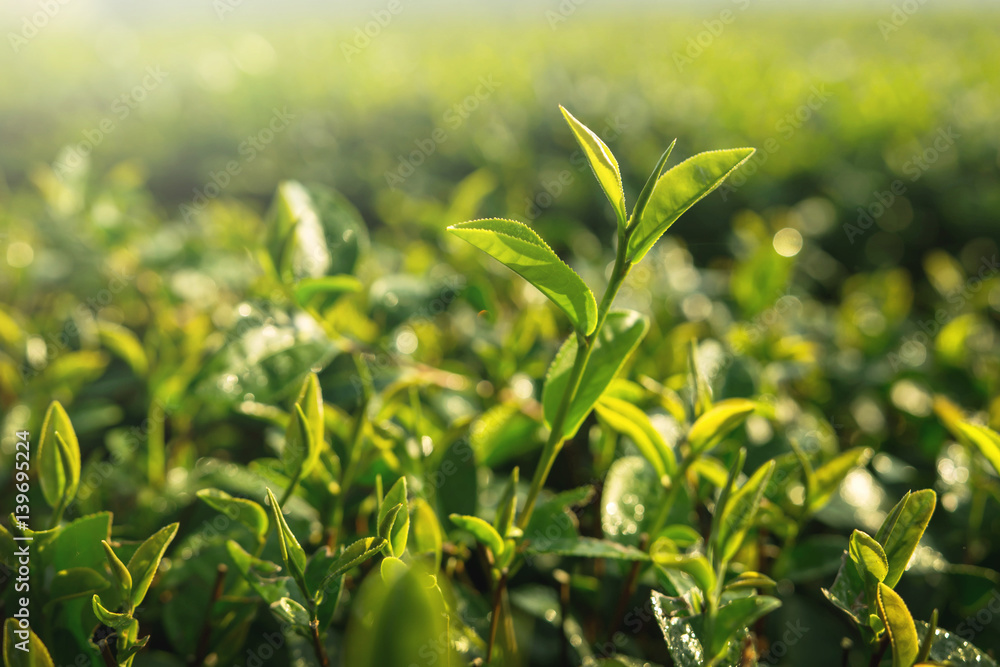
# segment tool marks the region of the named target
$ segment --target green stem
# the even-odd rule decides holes
[[[58,527],[62,519],[64,512],[66,508],[66,503],[62,499],[57,507],[54,511],[52,516],[50,520],[49,527],[51,529]]]
[[[677,474],[658,512],[651,529],[647,534],[648,538],[647,547],[651,546],[657,535],[664,527],[681,485],[688,469],[699,456],[689,453],[680,463]],[[624,595],[631,596],[638,581],[636,576],[625,588]]]
[[[494,593],[493,607],[488,640],[486,659],[487,664],[491,663],[494,649],[501,610],[501,605],[503,593],[507,579],[507,574],[505,571],[498,580]]]
[[[666,497],[661,505],[655,520],[649,533],[651,541],[655,540],[657,535],[664,527],[668,518],[681,486],[685,478],[686,472],[699,456],[690,452],[682,460],[678,467],[678,470]]]
[[[527,527],[535,504],[551,470],[555,459],[561,449],[565,439],[562,432],[569,409],[582,381],[583,374],[609,312],[611,305],[632,265],[625,257],[626,245],[620,236],[614,269],[610,280],[598,309],[598,318],[595,328],[588,337],[577,332],[578,348],[567,386],[560,401],[551,429],[549,437],[544,446],[540,463],[536,469],[526,501],[518,521],[518,526],[523,530]]]
[[[330,663],[321,638],[318,621],[313,620],[310,624],[310,630],[313,643],[313,649],[321,667],[329,667]]]
[[[293,478],[284,493],[279,502],[279,508],[282,508],[293,494],[299,483],[301,478],[301,466],[300,469]]]

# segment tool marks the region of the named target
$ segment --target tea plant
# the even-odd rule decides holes
[[[701,152],[669,168],[670,144],[629,209],[619,163],[603,140],[563,109],[572,136],[611,206],[615,224],[606,234],[615,254],[607,269],[567,264],[531,226],[500,217],[451,224],[447,231],[518,274],[550,303],[480,275],[504,268],[484,264],[461,244],[447,245],[454,267],[471,267],[452,288],[457,268],[443,269],[426,243],[414,241],[399,253],[371,243],[358,213],[338,194],[318,186],[282,182],[263,221],[221,206],[205,217],[208,233],[235,236],[232,245],[253,258],[254,270],[238,277],[216,274],[223,295],[200,293],[186,263],[165,284],[151,271],[122,295],[123,309],[143,322],[129,327],[90,315],[76,350],[42,369],[36,383],[19,386],[32,406],[47,392],[67,401],[45,399],[32,474],[17,470],[17,493],[38,496],[50,509],[44,531],[12,521],[0,528],[0,563],[30,580],[34,614],[28,631],[13,617],[3,623],[5,665],[134,665],[302,664],[368,666],[532,664],[734,666],[780,663],[790,635],[774,619],[792,616],[811,592],[840,617],[847,640],[820,649],[848,665],[995,664],[990,655],[937,625],[942,616],[905,588],[911,581],[946,576],[962,582],[961,610],[981,612],[1000,577],[982,563],[1000,463],[1000,436],[976,413],[897,381],[892,390],[925,432],[942,479],[928,482],[959,498],[943,471],[967,466],[973,479],[969,561],[953,565],[926,538],[938,499],[932,487],[909,492],[881,517],[884,488],[910,487],[915,476],[864,429],[842,437],[821,410],[838,387],[820,372],[824,323],[780,322],[753,336],[726,321],[683,322],[654,303],[638,311],[629,286],[684,259],[676,246],[660,255],[655,246],[681,215],[721,185],[754,154],[749,148]],[[752,278],[787,280],[788,270],[760,243],[732,269],[734,298],[753,312]],[[120,418],[88,403],[82,388],[102,392],[115,396],[143,426],[137,433],[107,427]],[[847,300],[893,304],[900,281],[859,280]],[[876,345],[851,317],[837,331],[858,351]],[[21,341],[19,324],[0,310],[0,338]],[[749,244],[769,237],[752,217],[741,229]],[[31,538],[30,565],[17,561],[21,538]],[[412,276],[418,272],[438,280],[439,297]],[[5,612],[21,589],[6,588]],[[606,280],[600,301],[588,284]],[[410,268],[387,276],[385,266]]]

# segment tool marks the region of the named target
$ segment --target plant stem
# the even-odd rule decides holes
[[[889,645],[888,637],[883,637],[880,643],[878,650],[872,655],[870,663],[869,662],[870,667],[878,667],[881,661],[888,649]]]
[[[314,620],[310,622],[310,627],[313,643],[314,652],[318,660],[321,667],[329,667],[329,659],[327,655],[320,636],[318,620]]]
[[[620,239],[613,272],[598,309],[598,320],[592,333],[588,337],[577,332],[578,348],[567,386],[561,399],[553,421],[549,437],[543,449],[541,461],[535,472],[527,498],[517,524],[522,530],[527,527],[537,498],[544,486],[555,459],[561,449],[565,439],[562,434],[569,408],[582,382],[583,374],[610,310],[611,305],[631,267],[631,263],[625,257],[626,244]]]
[[[199,639],[196,655],[191,663],[191,667],[197,667],[203,664],[208,654],[212,627],[212,610],[215,604],[222,596],[226,574],[228,569],[226,565],[220,563],[217,567],[217,574],[211,597],[206,613]]]
[[[60,501],[59,505],[54,511],[49,524],[50,529],[56,528],[60,523],[66,507],[64,503]]]
[[[612,274],[598,309],[598,317],[594,330],[587,336],[577,332],[577,351],[566,388],[562,396],[541,456],[541,461],[535,471],[526,501],[518,518],[518,526],[522,531],[527,528],[538,497],[544,487],[555,460],[565,441],[563,430],[570,406],[581,384],[586,366],[594,349],[615,297],[631,267],[631,263],[626,258],[627,245],[623,234],[619,233],[617,253]],[[491,660],[500,613],[500,607],[507,579],[507,570],[499,579],[495,592],[493,610],[487,654],[487,663]]]
[[[559,597],[560,607],[560,664],[564,667],[570,667],[569,652],[569,641],[566,628],[567,619],[569,615],[570,595],[571,591],[570,586],[571,579],[569,574],[563,570],[556,570],[554,573],[556,579],[560,585],[560,593]]]
[[[489,637],[487,649],[486,662],[489,664],[492,660],[493,651],[500,617],[502,596],[507,580],[507,574],[505,571],[498,581],[494,592],[493,609],[490,626]]]
[[[293,494],[298,485],[301,478],[301,466],[299,471],[291,481],[289,485],[286,489],[278,504],[280,510]]]
[[[105,638],[98,641],[98,646],[102,657],[107,667],[119,667],[117,662],[112,654],[110,647]]]
[[[621,593],[612,623],[609,627],[608,636],[613,637],[620,627],[625,615],[628,602],[634,592],[638,579],[642,563],[638,560],[633,562]],[[638,547],[641,551],[645,551],[649,544],[649,534],[645,533],[641,536]]]
[[[651,541],[655,539],[657,534],[662,530],[669,516],[670,511],[676,499],[677,494],[688,470],[699,456],[695,454],[690,453],[684,457],[678,467],[676,478],[673,482],[664,501],[661,505],[655,520],[649,533]]]

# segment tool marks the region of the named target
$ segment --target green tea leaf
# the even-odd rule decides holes
[[[375,555],[386,546],[387,542],[383,537],[368,537],[356,541],[347,547],[337,558],[331,567],[326,577],[326,581],[345,573]]]
[[[574,435],[604,391],[639,344],[648,330],[648,319],[634,311],[613,311],[608,315],[603,327],[594,342],[590,357],[583,371],[582,379],[567,412],[561,435],[568,439]],[[567,387],[579,347],[578,337],[572,336],[561,347],[548,371],[542,395],[543,412],[546,423],[551,426]]]
[[[408,539],[410,521],[407,500],[407,487],[405,477],[400,477],[386,494],[379,509],[378,521],[379,525],[379,536],[388,540],[387,549],[387,555],[401,556],[405,551]],[[396,505],[400,505],[399,513],[395,516],[393,522],[385,528],[389,531],[385,534],[381,533],[383,523],[390,511]]]
[[[102,543],[110,569],[116,580],[122,600],[126,601],[126,608],[131,612],[131,605],[132,577],[127,567],[118,557],[113,550],[110,544],[106,540],[102,540]]]
[[[549,499],[540,500],[532,514],[529,522],[523,531],[523,539],[528,542],[541,544],[547,542],[562,539],[574,539],[578,537],[577,518],[573,508],[589,504],[594,495],[594,487],[586,486],[557,494]],[[637,457],[632,457],[645,465],[649,465]]]
[[[54,531],[45,531],[42,538],[36,532],[33,547],[41,552],[44,543],[44,558],[56,571],[77,567],[88,567],[102,572],[106,560],[101,540],[110,540],[112,517],[111,512],[101,512],[75,519],[68,524],[62,526]]]
[[[698,634],[702,626],[702,615],[692,616],[669,615],[665,613],[657,613],[656,617],[672,660],[677,667],[703,667],[708,664],[703,646]],[[653,591],[654,609],[660,610],[666,607],[665,603],[660,601],[664,598]],[[737,663],[729,662],[730,666]]]
[[[653,425],[648,416],[643,410],[624,400],[605,395],[600,398],[595,406],[598,416],[612,429],[629,437],[643,455],[648,460],[662,480],[669,482],[677,473],[677,462],[673,449],[667,445],[663,438]]]
[[[179,523],[172,523],[158,531],[140,545],[131,558],[127,567],[132,579],[131,608],[139,607],[150,586],[165,552],[168,546],[175,536],[179,527]]]
[[[741,573],[731,581],[725,585],[725,590],[736,590],[746,588],[772,588],[776,586],[777,582],[765,575],[758,572],[750,571],[746,571]]]
[[[269,604],[292,594],[294,586],[290,577],[275,577],[282,567],[274,563],[254,557],[233,540],[227,540],[226,547],[228,552],[236,567],[256,593]]]
[[[507,401],[493,406],[481,414],[470,427],[469,444],[476,453],[476,458],[482,465],[493,468],[542,446],[541,441],[534,435],[538,427],[538,422],[526,414],[522,409],[521,401]]]
[[[329,252],[317,209],[307,189],[298,182],[287,181],[279,184],[270,213],[271,247],[274,264],[282,278],[289,282],[300,279],[325,275],[330,263]]]
[[[829,589],[820,589],[830,602],[843,611],[858,625],[864,627],[869,614],[869,610],[864,581],[858,573],[857,568],[849,558],[847,552],[842,552],[841,564],[834,581]]]
[[[649,555],[634,547],[607,540],[585,537],[580,537],[573,539],[560,539],[549,541],[538,541],[530,543],[527,548],[528,552],[534,554],[552,554],[571,557],[596,558],[631,561],[650,561]]]
[[[290,598],[285,597],[275,602],[271,603],[270,608],[277,618],[287,624],[309,627],[311,619],[310,614],[301,604]]]
[[[450,619],[437,579],[428,575],[418,567],[410,567],[405,572],[397,568],[396,576],[383,577],[381,571],[373,571],[362,584],[352,602],[350,619],[344,637],[344,649],[342,664],[354,667],[408,667],[416,662],[429,667],[457,666],[464,663],[455,652],[448,636],[457,636],[457,630]]]
[[[300,479],[308,475],[318,460],[320,449],[301,404],[296,403],[285,435],[285,445],[282,451],[282,460],[286,475],[294,479]]]
[[[406,574],[409,569],[407,565],[401,560],[395,557],[390,556],[383,559],[380,564],[380,573],[385,583],[392,584],[398,579]]]
[[[412,503],[411,511],[410,542],[409,548],[411,553],[416,558],[429,555],[435,572],[440,569],[442,557],[443,539],[441,526],[436,514],[429,504],[423,498],[415,498]]]
[[[110,585],[102,574],[90,568],[84,567],[75,567],[58,571],[53,577],[48,587],[48,595],[43,613],[47,614],[60,602],[92,594],[105,589]]]
[[[662,155],[651,173],[637,199],[627,225],[627,229],[631,230],[637,220],[641,219],[653,190],[663,172],[667,160],[676,144],[676,139],[674,139]]]
[[[865,465],[872,454],[871,448],[859,447],[848,450],[839,454],[835,458],[816,469],[813,476],[814,487],[809,498],[808,512],[812,514],[818,511],[827,504],[832,496],[839,488],[841,483],[851,471],[857,467]]]
[[[3,651],[4,667],[54,667],[54,663],[47,648],[33,630],[29,629],[25,631],[20,629],[17,618],[9,618],[4,622]],[[27,637],[23,638],[16,633],[27,632]]]
[[[377,531],[378,536],[388,540],[392,528],[396,518],[403,505],[400,503],[386,509],[387,505],[383,502],[380,511],[380,516]],[[391,543],[386,546],[391,553],[392,550]]]
[[[752,625],[760,618],[781,606],[781,602],[776,598],[768,596],[754,596],[747,598],[740,598],[719,608],[714,624],[709,649],[709,654],[714,656],[723,651],[730,640],[741,637],[747,628]]]
[[[662,479],[645,458],[634,456],[625,456],[614,461],[609,470],[603,487],[601,501],[601,522],[604,534],[611,540],[636,546],[639,542],[639,536],[647,530],[651,529],[656,512],[651,509],[660,505],[665,494]]]
[[[116,656],[120,663],[131,667],[129,659],[143,649],[150,639],[149,635],[141,638],[137,638],[139,630],[138,626],[138,622],[133,619],[133,623],[128,627],[119,633],[119,650]],[[129,644],[126,648],[121,648],[123,643]]]
[[[955,634],[939,628],[933,629],[928,623],[921,621],[915,621],[918,635],[925,638],[933,633],[933,642],[927,657],[931,661],[956,667],[997,667],[996,661],[983,651],[964,639]]]
[[[504,538],[510,537],[510,532],[514,523],[517,504],[517,487],[519,475],[519,467],[514,467],[497,508],[496,516],[493,524],[500,536]]]
[[[322,597],[317,604],[316,613],[316,617],[319,627],[322,629],[329,627],[338,606],[343,591],[346,575],[341,574],[328,580],[322,592]]]
[[[741,488],[733,494],[727,503],[721,519],[722,523],[719,534],[719,543],[722,547],[723,558],[727,561],[733,557],[742,545],[748,531],[753,524],[765,490],[770,480],[776,463],[772,460],[760,466]]]
[[[977,448],[980,452],[990,463],[996,473],[1000,475],[1000,434],[985,426],[963,422],[959,422],[955,425],[962,435]]]
[[[592,292],[578,275],[555,254],[551,249],[533,230],[519,222],[503,219],[483,219],[456,224],[448,228],[451,232],[487,253],[520,275],[537,288],[566,313],[577,330],[584,335],[589,335],[597,324],[597,304]]]
[[[122,630],[130,626],[133,621],[131,615],[111,612],[104,607],[99,596],[95,594],[92,599],[92,608],[95,615],[100,622],[117,630]]]
[[[926,631],[921,639],[918,654],[915,660],[917,665],[926,662],[932,646],[934,642],[937,628],[938,618],[938,610],[935,608],[932,612],[931,618]]]
[[[919,641],[913,619],[901,597],[887,585],[880,582],[877,586],[877,604],[878,614],[885,626],[890,639],[892,649],[893,667],[912,667],[919,651]]]
[[[478,517],[453,514],[449,517],[453,523],[461,529],[470,533],[482,544],[487,547],[493,552],[494,556],[498,557],[504,552],[504,543],[503,539],[493,526]]]
[[[45,414],[36,452],[39,468],[39,480],[43,495],[47,503],[58,511],[68,505],[76,495],[80,477],[80,452],[77,437],[69,418],[59,401],[52,401]],[[66,446],[62,449],[56,439],[57,434],[63,436]]]
[[[662,537],[652,544],[650,551],[650,556],[655,564],[665,568],[678,570],[686,573],[692,577],[705,595],[713,595],[716,583],[716,574],[706,557],[700,554],[692,555],[685,555],[674,553],[669,545],[661,541]]]
[[[670,169],[657,180],[639,219],[635,223],[629,234],[627,258],[634,263],[640,261],[669,227],[688,209],[716,188],[738,167],[754,153],[754,148],[710,151],[698,154]]]
[[[142,344],[132,331],[122,326],[103,320],[98,320],[96,326],[99,339],[104,346],[127,363],[137,377],[145,377],[149,369],[149,362]]]
[[[598,181],[605,193],[617,216],[619,228],[624,232],[627,216],[622,181],[618,163],[611,151],[599,137],[560,105],[560,109],[575,137]]]
[[[266,536],[269,526],[267,514],[263,507],[255,501],[243,498],[235,498],[224,491],[217,489],[212,488],[199,490],[196,495],[208,505],[223,514],[231,520],[237,521],[248,528],[259,540],[263,540]]]
[[[294,294],[297,302],[304,307],[312,302],[345,294],[359,292],[362,288],[361,282],[355,277],[351,275],[336,275],[316,278],[303,278],[294,285]]]
[[[694,418],[698,418],[710,410],[713,404],[713,393],[709,380],[700,367],[698,356],[697,340],[693,338],[689,341],[687,358],[692,396],[693,414]]]
[[[849,543],[848,553],[857,570],[860,577],[864,580],[866,576],[870,576],[877,582],[883,582],[888,574],[889,566],[887,557],[880,544],[873,538],[862,531],[856,530],[852,533]]]
[[[746,399],[734,398],[718,402],[711,409],[696,420],[688,433],[687,440],[693,453],[706,453],[718,444],[727,435],[746,420],[756,407],[756,402]]]
[[[874,538],[883,546],[888,562],[888,572],[884,581],[891,589],[896,585],[915,551],[935,509],[936,501],[936,494],[931,488],[908,493],[890,512]]]
[[[668,539],[682,549],[694,546],[702,541],[702,536],[693,527],[681,524],[675,524],[664,527],[655,537],[663,537]]]
[[[746,449],[741,447],[737,452],[737,456],[732,463],[727,473],[725,482],[722,486],[716,503],[708,541],[708,559],[721,570],[725,559],[722,553],[720,535],[727,527],[723,519],[730,497],[736,490],[736,484],[744,466],[746,458]]]
[[[282,557],[288,572],[292,577],[305,595],[309,595],[304,576],[306,564],[306,554],[285,521],[281,508],[270,489],[266,489],[269,504],[271,508],[274,522],[277,528]]]

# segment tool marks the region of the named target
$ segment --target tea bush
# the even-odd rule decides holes
[[[916,664],[994,665],[997,496],[1000,459],[995,257],[957,259],[940,250],[926,260],[938,316],[931,327],[910,312],[915,289],[901,269],[854,275],[835,301],[817,299],[800,280],[797,252],[778,253],[782,221],[744,211],[733,220],[739,251],[733,261],[697,269],[683,241],[688,211],[752,158],[750,147],[707,151],[671,164],[671,143],[630,206],[620,165],[602,139],[563,108],[563,116],[611,211],[599,245],[615,252],[610,264],[600,251],[569,264],[530,226],[506,217],[456,222],[439,236],[373,243],[358,211],[341,194],[320,185],[282,182],[265,217],[236,202],[212,201],[191,220],[161,224],[156,207],[127,166],[95,180],[37,176],[44,207],[32,243],[8,246],[7,300],[0,311],[0,398],[4,406],[4,499],[11,521],[1,529],[5,665],[519,665],[552,663],[593,665]],[[7,224],[36,215],[36,202],[14,198]]]

